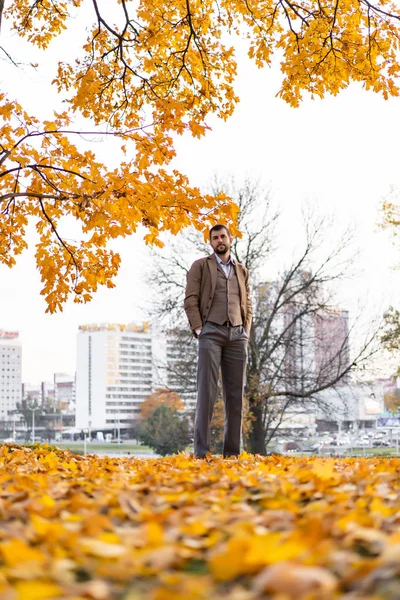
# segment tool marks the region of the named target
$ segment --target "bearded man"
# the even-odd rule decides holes
[[[248,270],[235,260],[231,253],[233,239],[226,225],[218,224],[210,229],[210,244],[214,254],[195,261],[188,272],[184,306],[191,329],[198,341],[197,398],[194,437],[194,453],[197,458],[204,458],[210,451],[211,421],[215,402],[217,398],[219,373],[221,369],[225,417],[223,453],[224,457],[237,456],[240,452],[240,445],[243,397],[247,358],[247,349],[252,319],[252,311]]]

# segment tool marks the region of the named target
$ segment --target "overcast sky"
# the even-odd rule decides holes
[[[226,122],[209,121],[213,128],[203,140],[196,140],[184,135],[176,141],[178,154],[172,165],[189,176],[192,184],[206,187],[215,173],[222,176],[234,174],[238,181],[247,176],[257,178],[271,189],[273,200],[282,213],[279,235],[280,257],[288,256],[299,238],[301,229],[300,216],[303,203],[310,200],[320,211],[335,215],[332,236],[351,222],[357,225],[356,244],[361,252],[358,261],[359,276],[339,290],[341,305],[351,309],[360,299],[368,301],[371,310],[385,308],[400,296],[400,271],[392,269],[400,260],[400,250],[392,246],[389,232],[379,231],[379,205],[392,188],[400,190],[400,174],[397,144],[400,137],[400,98],[387,101],[355,84],[338,96],[317,100],[305,99],[299,108],[293,109],[274,96],[279,90],[280,73],[278,68],[259,70],[243,55],[239,64],[237,88],[241,101],[231,119]],[[114,290],[100,290],[91,303],[84,305],[67,304],[62,314],[45,315],[46,306],[39,293],[40,282],[33,258],[34,248],[24,253],[12,270],[0,265],[0,328],[19,330],[23,346],[23,380],[32,383],[52,379],[54,372],[75,372],[76,335],[79,324],[94,322],[125,322],[142,320],[147,292],[145,282],[150,260],[139,234],[118,244],[122,257],[122,266]],[[43,71],[33,72],[30,68],[16,69],[0,64],[2,86],[29,109],[43,116],[54,107],[55,91],[47,86],[48,74],[54,66],[54,59],[68,55],[68,42],[57,41]],[[24,57],[24,44],[4,31],[0,42],[17,57]],[[110,151],[105,141],[100,153],[105,157]],[[36,60],[31,50],[30,60]]]

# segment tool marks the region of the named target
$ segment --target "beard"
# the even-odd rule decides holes
[[[229,247],[228,246],[224,244],[219,244],[215,250],[215,253],[219,255],[223,255],[224,254],[228,251],[229,251]]]

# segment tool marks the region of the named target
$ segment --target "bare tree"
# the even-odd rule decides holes
[[[373,326],[364,336],[357,349],[351,348],[350,340],[358,325],[356,318],[350,327],[348,312],[338,309],[332,302],[333,298],[325,294],[322,286],[346,275],[329,267],[326,271],[323,264],[327,260],[322,258],[312,270],[302,271],[303,260],[298,261],[271,285],[259,285],[255,291],[254,322],[251,335],[248,369],[247,397],[253,420],[248,442],[252,451],[262,453],[280,428],[285,426],[285,421],[292,415],[306,414],[318,409],[326,414],[332,413],[332,405],[324,399],[323,391],[335,387],[340,398],[340,388],[348,384],[350,375],[377,351],[377,326]],[[308,244],[301,258],[317,249]]]
[[[382,337],[382,342],[384,346],[388,351],[395,352],[400,352],[400,311],[392,306],[390,306],[388,310],[384,313],[384,317],[385,325]]]
[[[164,371],[161,377],[167,387],[177,392],[184,402],[187,409],[193,412],[196,398],[196,379],[197,357],[197,348],[196,343],[190,330],[186,327],[176,327],[167,331],[167,362],[158,366]],[[192,414],[192,420],[194,415]]]
[[[275,227],[279,216],[273,211],[269,194],[265,194],[258,184],[247,180],[242,187],[230,182],[228,191],[240,207],[239,224],[243,237],[234,241],[232,252],[236,259],[249,269],[252,281],[254,318],[250,336],[246,396],[251,421],[245,441],[246,448],[257,453],[265,453],[268,444],[291,415],[305,414],[317,408],[326,412],[332,409],[323,397],[324,390],[345,385],[349,382],[349,375],[375,352],[376,329],[365,336],[357,349],[351,348],[350,337],[354,333],[355,323],[350,326],[347,312],[336,308],[334,287],[353,272],[354,254],[351,228],[335,241],[328,233],[332,224],[328,218],[318,218],[312,212],[304,215],[304,248],[285,266],[276,269],[272,281],[267,281],[264,268],[276,260],[274,253]],[[197,232],[190,232],[172,245],[167,253],[156,253],[151,285],[157,292],[158,299],[152,316],[163,320],[167,328],[175,322],[180,345],[179,330],[187,327],[183,309],[185,278],[192,258],[209,253],[209,249]],[[191,344],[190,361],[181,363],[183,377],[188,378],[189,368],[195,368],[195,341],[189,341],[186,334],[186,343]],[[168,366],[179,373],[178,362]]]

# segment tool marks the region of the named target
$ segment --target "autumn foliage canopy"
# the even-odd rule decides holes
[[[49,312],[59,310],[71,294],[76,302],[87,302],[100,284],[112,287],[121,257],[109,247],[112,239],[132,235],[142,223],[147,229],[146,242],[158,244],[160,231],[177,233],[190,224],[202,231],[219,219],[234,224],[238,208],[222,194],[216,197],[201,193],[185,175],[171,168],[176,137],[185,133],[200,138],[206,134],[211,116],[226,120],[232,114],[238,100],[234,87],[236,72],[235,35],[247,39],[249,57],[260,67],[270,64],[275,53],[281,58],[282,82],[278,95],[293,106],[298,106],[304,93],[322,97],[327,93],[336,94],[352,81],[362,82],[367,88],[384,95],[399,95],[399,17],[395,3],[388,0],[331,0],[322,3],[318,0],[289,1],[215,0],[109,0],[101,3],[96,0],[18,0],[0,3],[1,29],[11,31],[44,52],[51,52],[53,39],[69,31],[80,18],[85,19],[87,36],[83,44],[72,48],[70,62],[60,62],[51,79],[58,92],[61,108],[42,121],[3,89],[0,93],[0,261],[11,267],[27,245],[26,228],[34,223],[38,234],[36,259]],[[93,135],[117,139],[122,158],[116,168],[111,168],[97,157],[87,141]],[[73,218],[79,231],[75,241],[61,235],[60,225],[65,217]],[[0,39],[0,51],[9,56]]]

